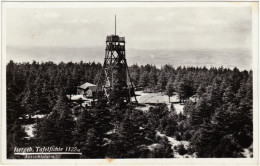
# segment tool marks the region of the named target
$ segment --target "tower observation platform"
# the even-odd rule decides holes
[[[125,37],[120,37],[116,35],[110,35],[112,36],[107,36],[106,41],[107,47],[106,45],[106,50],[111,50],[109,51],[116,50],[125,51]]]

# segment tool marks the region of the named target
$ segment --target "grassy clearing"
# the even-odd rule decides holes
[[[185,106],[177,102],[179,102],[179,98],[177,94],[175,93],[170,99],[170,103],[169,101],[169,97],[166,95],[160,92],[154,93],[145,93],[142,91],[137,91],[135,92],[137,96],[137,100],[139,103],[143,103],[147,106],[145,107],[141,107],[137,109],[141,109],[143,111],[148,111],[151,106],[150,104],[159,103],[163,103],[167,104],[168,108],[170,108],[171,103],[173,103],[177,113],[179,114],[181,111],[183,114],[183,107]]]

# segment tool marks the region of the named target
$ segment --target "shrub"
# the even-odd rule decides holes
[[[181,141],[182,140],[182,136],[177,132],[175,132],[175,136],[177,141]]]
[[[189,141],[192,137],[192,136],[189,131],[185,131],[184,134],[184,140]]]
[[[184,155],[187,154],[188,151],[186,150],[183,144],[181,144],[177,146],[178,150],[178,152],[180,155]]]

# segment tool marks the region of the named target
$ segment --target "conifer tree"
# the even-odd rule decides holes
[[[157,80],[156,69],[152,69],[149,74],[149,86],[153,89],[155,89],[156,83],[157,85]]]
[[[149,80],[149,75],[147,71],[146,71],[142,73],[139,80],[139,84],[137,84],[141,87],[146,88],[148,86]]]
[[[173,83],[169,82],[168,83],[166,87],[166,94],[168,95],[169,99],[169,104],[170,102],[170,98],[173,94],[174,90]]]
[[[161,71],[161,72],[158,79],[158,83],[161,91],[164,91],[166,88],[167,83],[167,79],[165,75],[164,71]]]

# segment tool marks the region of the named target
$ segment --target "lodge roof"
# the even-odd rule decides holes
[[[92,87],[92,88],[97,86],[95,85],[87,82],[85,83],[80,86],[77,86],[82,89],[86,89]]]

